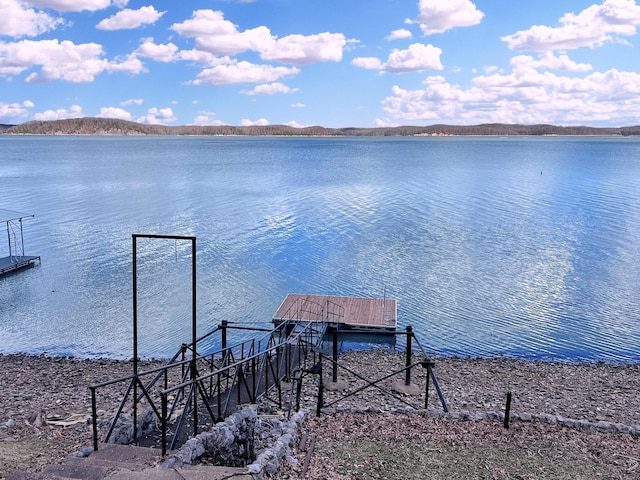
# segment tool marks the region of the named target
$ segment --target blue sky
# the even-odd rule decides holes
[[[640,125],[640,43],[637,30],[640,25],[640,5],[633,0],[518,0],[186,0],[0,0],[0,124],[79,117],[106,117],[170,125],[221,125],[286,124],[294,126],[363,127],[407,125],[504,123],[612,126]]]

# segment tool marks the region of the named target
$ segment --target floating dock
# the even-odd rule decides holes
[[[338,296],[297,294],[288,294],[273,317],[273,322],[277,324],[288,320],[303,321],[319,321],[335,325],[341,328],[351,328],[381,330],[395,330],[397,326],[397,303],[395,299],[379,298],[346,297]]]
[[[24,254],[24,244],[23,229],[22,225],[23,219],[32,217],[35,215],[22,213],[4,209],[0,209],[0,222],[6,223],[6,227],[8,242],[8,251],[9,255],[0,259],[0,275],[8,273],[24,268],[30,267],[41,262],[40,256],[28,256]]]

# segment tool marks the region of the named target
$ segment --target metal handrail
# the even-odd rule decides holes
[[[325,406],[324,402],[324,389],[322,373],[322,359],[328,360],[332,368],[333,374],[333,382],[337,381],[337,372],[338,366],[365,382],[365,386],[359,388],[352,392],[348,392],[326,405],[330,406],[367,388],[374,387],[410,406],[417,409],[417,407],[389,390],[386,390],[379,386],[378,383],[391,377],[405,372],[405,384],[410,386],[411,380],[411,371],[414,367],[419,366],[426,368],[428,373],[425,389],[424,407],[426,410],[428,404],[429,390],[429,380],[432,381],[436,390],[444,412],[449,412],[448,406],[433,369],[435,363],[430,360],[424,349],[418,340],[411,326],[408,326],[405,332],[385,332],[386,335],[398,335],[407,337],[406,350],[406,359],[404,367],[376,380],[371,380],[367,379],[345,366],[340,364],[338,360],[337,341],[338,331],[333,331],[333,356],[330,357],[321,353],[321,361],[317,372],[320,376],[318,395],[317,414],[319,417],[322,406]],[[412,343],[415,341],[425,359],[414,362],[412,359]],[[367,330],[350,330],[341,334],[360,333],[364,332]]]
[[[92,422],[94,442],[93,449],[98,450],[97,407],[97,389],[123,382],[129,382],[129,386],[114,417],[107,434],[106,441],[110,439],[119,417],[131,395],[131,391],[140,388],[141,393],[134,395],[134,408],[138,408],[136,404],[145,398],[161,424],[163,432],[163,452],[166,452],[166,435],[168,423],[179,404],[185,404],[178,422],[176,433],[172,441],[172,446],[190,410],[194,416],[194,434],[198,427],[196,399],[200,395],[211,419],[218,422],[226,413],[229,403],[229,396],[236,385],[239,398],[242,378],[253,375],[253,383],[250,388],[245,379],[245,388],[254,402],[277,384],[280,396],[279,383],[281,379],[280,364],[285,360],[286,374],[291,371],[292,362],[298,361],[320,342],[324,332],[314,327],[316,322],[309,322],[300,330],[300,322],[292,322],[286,321],[271,330],[267,341],[265,336],[260,339],[253,338],[208,354],[196,354],[196,362],[205,362],[205,373],[198,372],[191,376],[191,369],[194,364],[193,359],[185,358],[187,350],[194,351],[193,345],[183,344],[181,348],[166,365],[116,379],[90,385],[92,401]],[[273,362],[274,356],[278,362],[274,385],[268,386],[268,372],[264,391],[258,395],[260,385],[256,385],[256,373],[265,371]],[[178,385],[169,386],[169,373],[176,368],[181,368]],[[154,395],[160,396],[161,405],[157,405],[152,390],[158,381],[164,377],[164,387]],[[218,415],[213,414],[208,400],[217,396]],[[178,392],[169,408],[167,396],[174,392]],[[297,346],[298,358],[290,357],[290,350]],[[221,400],[223,390],[228,393],[223,410]],[[141,379],[150,375],[154,375],[152,380],[144,384]],[[134,425],[134,442],[138,442],[137,425]],[[206,338],[213,332],[209,332],[198,340]],[[234,328],[227,324],[225,328]],[[214,332],[222,329],[218,326]],[[281,350],[286,354],[281,357]]]

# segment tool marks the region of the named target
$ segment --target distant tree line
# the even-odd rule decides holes
[[[533,125],[501,124],[484,124],[468,126],[456,125],[409,126],[370,128],[327,128],[320,126],[297,128],[285,125],[243,126],[222,125],[218,126],[177,126],[151,125],[116,119],[85,118],[45,121],[32,121],[17,125],[8,125],[0,124],[0,134],[47,135],[166,135],[273,136],[454,136],[477,135],[505,136],[522,135],[611,135],[634,136],[640,135],[640,126],[609,128],[601,128],[582,126],[570,126],[566,127],[543,124]]]

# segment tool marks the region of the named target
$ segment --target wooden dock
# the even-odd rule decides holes
[[[358,328],[395,330],[397,326],[397,303],[395,299],[350,297],[319,295],[295,294],[288,294],[273,317],[274,324],[289,320],[310,321],[320,321],[331,324],[335,324],[345,328]]]

